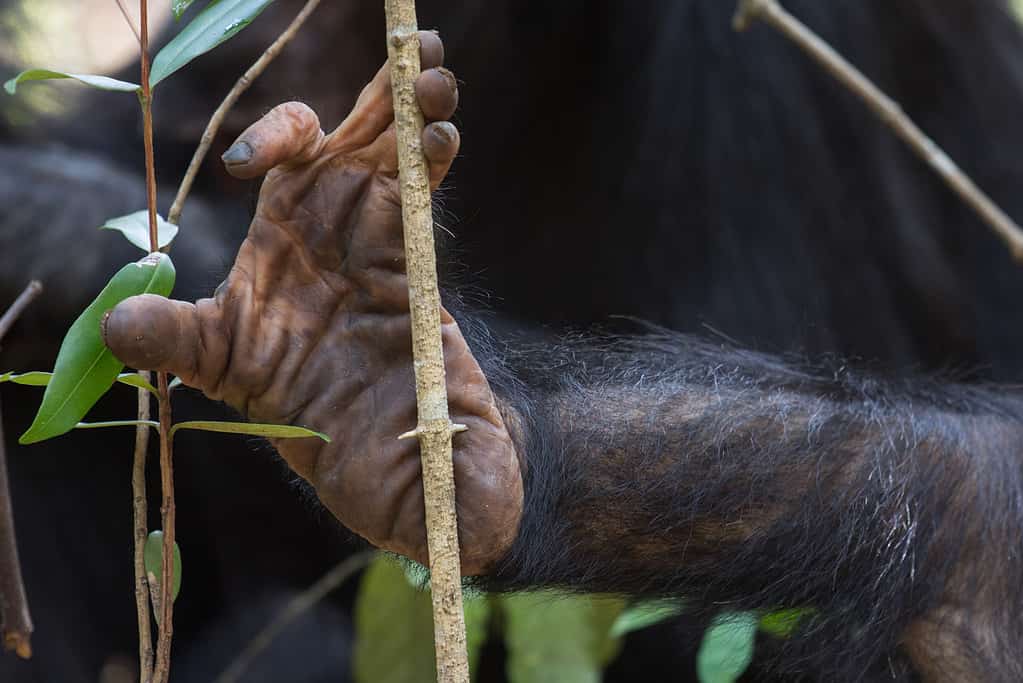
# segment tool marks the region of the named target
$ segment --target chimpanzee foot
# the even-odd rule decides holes
[[[106,342],[117,356],[131,367],[172,372],[194,387],[260,421],[298,424],[326,432],[333,440],[328,445],[317,439],[279,440],[274,444],[292,468],[313,484],[321,500],[345,525],[381,547],[427,563],[423,494],[417,442],[396,438],[417,424],[391,88],[386,64],[361,94],[353,110],[334,132],[325,136],[315,113],[299,102],[280,105],[243,133],[223,157],[230,173],[242,179],[265,175],[256,213],[229,276],[212,297],[190,304],[148,296],[134,297],[117,306],[103,323]],[[486,379],[451,315],[441,312],[451,419],[470,428],[454,437],[454,460],[463,568],[466,574],[482,573],[508,550],[517,532],[523,504],[522,482],[515,448]],[[460,135],[448,119],[458,104],[455,78],[442,67],[443,50],[439,37],[421,32],[423,68],[415,89],[427,123],[421,135],[433,189],[440,184],[457,153]]]

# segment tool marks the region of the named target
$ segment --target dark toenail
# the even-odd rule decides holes
[[[437,67],[436,69],[445,79],[451,91],[453,92],[457,91],[457,82],[455,77],[453,73],[449,70],[443,67]]]
[[[222,159],[225,164],[234,165],[247,163],[252,160],[254,152],[250,144],[244,141],[237,141],[222,155]]]
[[[445,144],[451,144],[454,140],[454,126],[447,122],[441,122],[432,126],[433,133]]]

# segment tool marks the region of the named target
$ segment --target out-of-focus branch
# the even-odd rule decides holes
[[[14,651],[20,657],[26,659],[32,657],[31,636],[33,628],[21,571],[16,540],[12,505],[7,470],[5,443],[2,425],[2,416],[0,416],[0,625],[5,649]],[[33,280],[0,319],[0,342],[25,308],[42,292],[42,284]]]
[[[744,31],[756,20],[760,20],[782,33],[852,92],[861,98],[876,115],[886,124],[960,196],[994,231],[1007,245],[1013,257],[1018,261],[1023,261],[1023,230],[974,183],[943,150],[910,119],[896,102],[886,95],[863,74],[840,55],[833,48],[787,11],[775,0],[740,0],[734,20],[735,30]]]
[[[371,551],[357,554],[339,563],[305,591],[291,600],[282,612],[274,620],[261,630],[230,665],[217,678],[214,683],[236,683],[262,651],[288,626],[339,587],[353,575],[368,565],[378,553]]]

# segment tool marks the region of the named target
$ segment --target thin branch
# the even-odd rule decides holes
[[[735,30],[744,31],[757,19],[775,28],[821,65],[831,75],[864,101],[917,155],[929,165],[959,197],[979,215],[1007,245],[1013,258],[1023,262],[1023,230],[974,183],[941,148],[924,133],[903,111],[901,107],[811,30],[788,12],[775,0],[740,0],[734,20]]]
[[[160,371],[157,375],[159,418],[160,467],[162,499],[161,512],[163,537],[162,542],[162,566],[159,595],[158,639],[152,679],[153,683],[167,683],[170,675],[170,658],[173,630],[173,601],[172,597],[175,537],[175,509],[173,471],[173,456],[170,432],[172,424],[171,408],[167,373]],[[141,96],[143,119],[149,225],[150,249],[154,252],[159,250],[156,214],[156,187],[153,143],[152,94],[149,75],[150,69],[148,50],[148,11],[147,0],[140,0],[141,64],[142,77]],[[140,632],[140,650],[143,636]]]
[[[172,441],[169,435],[172,425],[170,399],[166,372],[161,372],[157,374],[159,397],[159,422],[160,462],[162,501],[161,509],[163,534],[161,575],[159,583],[160,593],[159,605],[160,617],[158,621],[159,635],[153,681],[157,683],[166,683],[169,679],[171,646],[173,630],[173,583],[176,511],[174,493]]]
[[[178,224],[183,207],[191,188],[211,145],[227,114],[241,96],[261,74],[291,40],[320,3],[321,0],[309,0],[287,28],[236,82],[214,113],[208,123],[168,213],[168,222]]]
[[[148,512],[146,486],[146,465],[150,428],[149,421],[151,397],[148,390],[139,388],[138,393],[138,419],[140,423],[136,429],[132,476],[135,593],[139,639],[139,651],[140,683],[150,683],[153,671],[153,650],[150,609],[149,609],[150,597],[144,558],[144,549],[148,534],[147,520]],[[150,372],[140,371],[140,376],[147,382],[151,381]]]
[[[260,631],[228,667],[215,679],[214,683],[236,683],[256,659],[282,631],[340,586],[353,575],[364,568],[378,554],[374,552],[364,552],[348,558],[338,564],[305,591],[291,600],[277,617]]]
[[[13,650],[20,658],[27,659],[32,655],[31,635],[34,630],[22,577],[15,532],[12,501],[9,486],[4,435],[0,415],[0,625],[5,650]],[[42,285],[37,281],[32,281],[0,318],[0,342],[25,309],[42,291]]]
[[[0,318],[0,340],[2,340],[16,321],[24,311],[41,293],[43,289],[42,285],[39,281],[33,280],[27,286]]]
[[[142,44],[141,36],[138,30],[135,26],[134,22],[127,10],[126,6],[123,4],[123,0],[116,0],[116,3],[130,29],[135,37],[141,48]]]
[[[144,146],[150,246],[150,252],[158,251],[159,247],[157,220],[157,207],[154,152],[153,141],[152,96],[150,81],[150,69],[148,45],[148,15],[147,0],[140,0],[140,15],[141,89],[140,98],[143,110]]]
[[[413,433],[420,441],[428,550],[431,575],[437,675],[440,683],[470,683],[462,598],[451,437],[456,429],[449,417],[441,334],[440,305],[433,234],[433,221],[428,174],[421,139],[424,122],[416,97],[414,84],[422,69],[414,0],[385,0],[388,51],[395,114],[406,261],[407,266],[418,417],[418,424]]]

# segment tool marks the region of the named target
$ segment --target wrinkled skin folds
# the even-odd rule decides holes
[[[416,426],[416,410],[391,87],[386,63],[360,96],[351,114],[327,136],[313,111],[296,101],[278,106],[244,132],[223,157],[230,174],[245,179],[265,175],[255,215],[229,275],[212,297],[192,304],[148,296],[134,297],[117,306],[104,321],[104,338],[113,352],[130,367],[171,372],[212,399],[222,400],[255,421],[306,426],[329,434],[331,444],[315,439],[275,440],[274,445],[292,469],[312,484],[321,500],[344,524],[377,546],[428,564],[421,471],[417,441],[396,438]],[[523,489],[516,450],[488,382],[451,315],[442,310],[442,332],[452,420],[469,428],[452,439],[463,573],[483,573],[508,550],[516,534],[523,507]],[[459,134],[448,120],[458,104],[455,78],[442,67],[443,48],[436,34],[421,32],[423,70],[415,89],[427,123],[422,138],[433,190],[441,183],[458,151]]]

